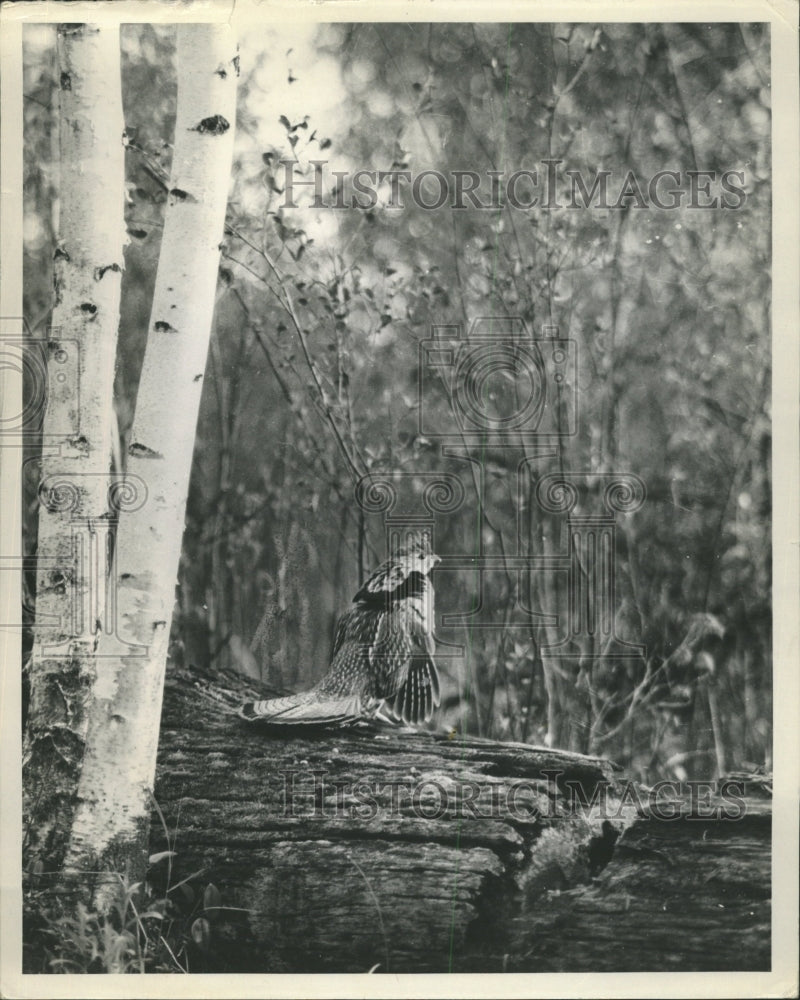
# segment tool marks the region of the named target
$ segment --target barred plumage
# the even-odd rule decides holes
[[[415,723],[429,720],[440,701],[438,672],[433,657],[435,646],[433,635],[433,588],[428,575],[440,558],[432,553],[427,533],[414,532],[409,536],[402,548],[374,572],[355,595],[352,607],[339,618],[329,671],[311,690],[287,697],[249,703],[240,708],[242,718],[278,724],[341,724],[372,717],[381,709],[403,722]]]

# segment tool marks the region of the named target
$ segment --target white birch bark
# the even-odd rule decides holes
[[[177,27],[178,99],[172,175],[149,331],[128,455],[128,472],[144,480],[149,498],[138,509],[121,513],[118,525],[114,574],[117,590],[117,635],[101,638],[87,744],[68,859],[68,868],[135,869],[143,856],[154,776],[167,648],[173,610],[197,418],[210,335],[232,157],[238,64],[235,40],[228,26],[195,24]],[[108,904],[102,884],[95,895],[99,906]],[[121,643],[139,650],[120,650]]]
[[[33,856],[45,855],[48,864],[57,864],[66,844],[71,807],[83,755],[89,690],[95,663],[94,654],[104,610],[114,368],[125,240],[123,121],[118,27],[69,24],[58,28],[60,203],[59,241],[54,261],[55,305],[47,346],[47,402],[44,416],[38,530],[35,641],[30,668],[31,700],[24,760],[29,847]]]

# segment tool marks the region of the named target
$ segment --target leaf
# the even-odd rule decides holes
[[[204,917],[199,917],[193,923],[191,929],[191,934],[192,938],[197,945],[206,951],[209,947],[211,938],[211,929],[209,921]]]
[[[278,120],[283,125],[285,129],[289,130],[291,129],[291,125],[288,119],[285,115],[281,115]]]
[[[206,911],[217,908],[221,905],[221,896],[219,891],[213,883],[209,883],[206,887],[203,898],[203,907]]]
[[[157,864],[164,859],[177,856],[176,852],[171,850],[157,852],[149,857],[148,862],[151,866]]]

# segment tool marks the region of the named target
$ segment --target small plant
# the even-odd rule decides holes
[[[84,902],[78,902],[74,913],[65,913],[52,919],[44,932],[51,943],[46,949],[50,971],[68,973],[115,973],[144,972],[146,964],[139,935],[135,927],[134,897],[139,885],[126,886],[122,881],[112,911],[108,916],[89,911]]]
[[[219,890],[209,882],[199,899],[186,880],[170,885],[172,851],[164,851],[150,857],[150,873],[165,860],[170,868],[164,889],[157,889],[149,883],[131,882],[117,873],[117,888],[109,913],[98,913],[81,900],[72,905],[36,888],[36,874],[25,896],[26,952],[26,972],[89,973],[189,973],[191,956],[209,952],[211,925],[222,905]]]
[[[165,927],[164,922],[171,910],[177,910],[171,900],[155,898],[138,883],[132,883],[117,875],[118,885],[109,913],[99,913],[80,900],[72,907],[34,890],[26,894],[26,923],[29,927],[27,971],[75,974],[100,973],[188,972],[188,967],[180,961],[184,949],[179,921],[172,921]]]

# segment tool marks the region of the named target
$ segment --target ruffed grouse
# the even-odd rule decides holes
[[[409,532],[400,548],[368,578],[353,599],[353,605],[338,621],[329,671],[312,689],[291,696],[247,703],[238,712],[246,720],[286,725],[307,724],[343,724],[374,717],[382,709],[392,717],[411,724],[429,720],[440,701],[439,678],[433,658],[434,591],[428,574],[440,560],[432,551],[428,532]]]

